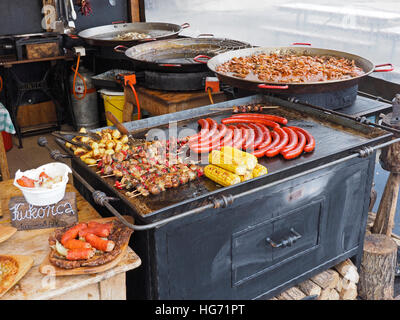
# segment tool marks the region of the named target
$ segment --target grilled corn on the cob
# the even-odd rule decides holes
[[[254,178],[257,177],[261,176],[262,175],[266,175],[268,172],[267,168],[264,166],[259,164],[258,163],[254,169],[253,168],[252,174]]]
[[[210,164],[204,168],[204,172],[205,176],[217,183],[221,185],[226,187],[227,186],[233,185],[241,182],[240,177],[237,175],[233,173],[214,165]]]
[[[213,150],[209,155],[209,163],[220,167],[238,175],[243,175],[246,173],[247,169],[245,159],[239,157],[239,161],[230,155],[231,154],[221,152],[217,150]]]
[[[240,175],[241,182],[249,180],[253,178],[253,172],[251,171],[246,171],[244,175]]]
[[[233,158],[238,160],[236,161],[241,161],[237,159],[244,158],[245,162],[248,170],[253,170],[258,162],[257,157],[251,154],[232,147],[222,147],[221,150],[222,153],[225,153],[231,156]]]

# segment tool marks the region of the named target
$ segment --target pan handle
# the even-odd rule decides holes
[[[119,21],[115,21],[111,23],[113,24],[122,24],[127,22],[123,20]]]
[[[394,70],[394,68],[392,64],[391,63],[388,63],[384,64],[376,65],[374,70],[372,71],[375,72],[389,72]],[[391,68],[385,69],[378,69],[377,71],[377,68],[382,67],[384,66],[388,66]]]
[[[196,62],[200,63],[207,64],[208,60],[212,58],[206,55],[199,55],[195,57],[192,59]],[[205,59],[207,60],[202,60]]]
[[[164,67],[182,67],[182,65],[180,64],[159,64],[159,66]]]
[[[287,85],[272,85],[260,84],[256,87],[263,89],[276,89],[285,90],[289,88],[289,86]]]
[[[125,51],[129,48],[127,47],[122,45],[118,45],[112,49],[116,52],[121,53],[125,53]]]
[[[197,37],[197,38],[206,37],[214,37],[214,34],[199,34]]]
[[[142,39],[138,39],[137,41],[140,42],[146,42],[155,41],[158,39],[152,38],[146,38]]]
[[[294,42],[296,43],[292,43],[292,45],[300,45],[307,46],[311,46],[311,43],[300,43]]]
[[[186,28],[190,27],[190,24],[186,22],[187,23],[183,23],[181,26],[182,29],[186,29]]]

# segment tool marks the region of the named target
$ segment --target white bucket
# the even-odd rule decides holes
[[[30,204],[36,206],[44,206],[53,204],[58,202],[64,198],[66,187],[68,180],[68,174],[72,172],[70,168],[66,165],[62,163],[58,162],[53,162],[41,166],[36,169],[33,169],[22,172],[19,170],[15,173],[14,185],[21,190],[23,194],[26,201]],[[50,177],[62,176],[62,181],[54,184],[51,189],[45,188],[36,188],[23,187],[18,184],[16,180],[20,179],[23,175],[31,179],[38,180],[39,176],[43,171]]]

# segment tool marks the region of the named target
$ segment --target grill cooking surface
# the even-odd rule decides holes
[[[391,134],[382,130],[362,125],[350,120],[333,115],[328,115],[320,111],[304,106],[268,97],[259,95],[250,97],[234,100],[192,110],[176,113],[174,119],[182,119],[177,122],[178,131],[187,128],[198,130],[197,120],[202,118],[211,117],[220,124],[220,120],[231,115],[231,111],[211,111],[210,109],[230,107],[234,105],[253,103],[264,103],[268,105],[276,105],[277,100],[284,105],[277,109],[267,109],[265,113],[278,115],[288,118],[288,125],[301,127],[307,130],[315,137],[316,145],[314,152],[302,155],[298,158],[291,160],[286,160],[279,156],[272,158],[260,157],[258,162],[268,168],[268,175],[246,181],[240,184],[225,188],[220,187],[208,178],[204,177],[177,188],[168,189],[158,195],[151,195],[147,197],[139,196],[135,198],[122,197],[129,205],[133,209],[143,217],[154,219],[179,213],[198,206],[207,201],[210,195],[215,195],[223,191],[224,194],[233,194],[271,182],[276,180],[337,159],[353,152],[363,146],[376,144],[390,139]],[[171,115],[148,118],[141,127],[157,128],[168,132],[167,124]],[[126,191],[120,191],[112,187],[116,181],[113,177],[104,179],[95,173],[96,168],[87,168],[100,179],[107,182],[115,194],[123,195]],[[130,125],[135,122],[124,123],[130,129]],[[77,159],[79,164],[87,167],[84,163]],[[198,199],[204,200],[199,204]]]

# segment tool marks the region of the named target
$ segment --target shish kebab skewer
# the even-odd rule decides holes
[[[261,104],[247,104],[249,105],[244,105],[236,106],[236,105],[231,107],[217,108],[210,109],[210,110],[215,111],[232,110],[233,113],[242,113],[255,112],[259,112],[265,109],[276,109],[280,107],[278,106],[265,106]]]

